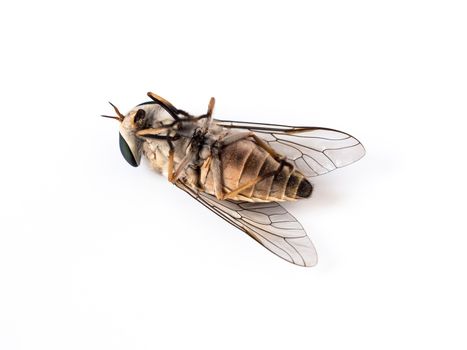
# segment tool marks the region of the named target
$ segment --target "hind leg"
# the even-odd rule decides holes
[[[238,141],[249,138],[251,137],[257,145],[270,154],[275,160],[279,162],[285,159],[285,157],[276,152],[269,144],[255,134],[255,133],[251,132],[243,132],[229,135],[222,139],[221,144],[223,147]]]
[[[213,146],[211,158],[212,160],[210,168],[213,176],[214,190],[217,199],[221,200],[228,199],[233,199],[238,196],[242,192],[254,186],[258,183],[271,176],[275,177],[280,173],[285,165],[292,166],[292,165],[279,155],[263,141],[258,138],[260,140],[269,148],[264,150],[272,155],[279,163],[279,167],[275,170],[259,176],[236,188],[228,191],[225,191],[222,162],[220,158],[220,153],[223,147],[249,137],[257,138],[257,136],[250,132],[245,133],[242,133],[231,135],[219,141]],[[264,149],[262,145],[257,145]]]

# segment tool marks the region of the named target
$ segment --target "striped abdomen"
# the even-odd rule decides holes
[[[262,201],[283,201],[310,197],[312,190],[312,186],[308,180],[298,171],[294,170],[290,165],[286,164],[281,167],[280,162],[276,161],[269,153],[252,141],[248,139],[244,139],[227,146],[222,150],[221,154],[222,174],[224,182],[225,192],[229,192],[253,182],[260,178],[261,180],[253,185],[241,191],[238,196],[231,199],[239,200]],[[209,172],[206,177],[205,186],[206,191],[211,193],[212,185],[212,172]]]

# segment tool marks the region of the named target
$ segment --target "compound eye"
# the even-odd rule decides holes
[[[132,152],[128,144],[120,133],[119,134],[119,144],[121,152],[124,158],[128,163],[134,167],[138,167],[138,164],[135,157]]]
[[[145,110],[139,108],[134,117],[134,123],[140,125],[142,125],[144,121],[146,114]]]

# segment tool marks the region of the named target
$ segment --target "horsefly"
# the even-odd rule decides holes
[[[151,101],[140,104],[124,115],[113,105],[116,116],[102,116],[115,119],[120,122],[119,144],[122,155],[129,164],[135,167],[140,165],[142,154],[147,158],[151,167],[166,177],[171,182],[228,222],[246,233],[273,253],[294,264],[302,266],[314,266],[317,262],[316,250],[300,223],[277,202],[311,197],[313,187],[309,179],[353,163],[363,157],[365,149],[357,139],[344,132],[327,128],[291,126],[212,119],[215,100],[211,98],[206,115],[195,116],[176,108],[170,102],[149,91]]]

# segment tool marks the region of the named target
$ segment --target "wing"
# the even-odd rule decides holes
[[[295,165],[295,167],[307,177],[318,176],[353,163],[363,157],[365,153],[364,147],[358,140],[347,133],[332,129],[315,127],[303,127],[280,125],[245,122],[215,120],[217,124],[226,128],[241,131],[250,130],[266,141],[276,152],[287,157],[289,161]]]
[[[182,183],[177,182],[176,185],[189,194],[203,205],[231,224],[243,231],[276,255],[294,264],[302,266],[314,266],[317,262],[317,256],[315,248],[301,225],[295,218],[276,202],[258,203],[232,201],[228,200],[222,201],[211,195],[201,192],[196,192],[191,189]]]

